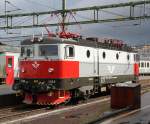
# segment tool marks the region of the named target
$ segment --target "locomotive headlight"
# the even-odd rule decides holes
[[[48,72],[50,73],[54,71],[54,68],[48,68]]]
[[[21,72],[24,73],[25,71],[24,67],[23,69],[22,67]]]
[[[32,82],[37,83],[38,83],[38,80],[35,80]]]
[[[27,82],[25,80],[21,80],[22,84],[23,83]]]

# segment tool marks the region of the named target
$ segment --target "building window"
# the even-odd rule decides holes
[[[102,55],[103,57],[104,60],[106,57],[106,53],[104,51]]]
[[[86,55],[87,53],[87,58],[91,57],[90,56],[90,51],[88,49],[87,51]]]

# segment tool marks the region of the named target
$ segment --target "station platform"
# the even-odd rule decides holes
[[[0,97],[2,95],[13,94],[16,92],[12,90],[11,87],[5,84],[1,84],[3,85],[0,85]]]
[[[15,105],[21,103],[21,100],[22,98],[18,96],[16,96],[16,92],[11,89],[12,88],[5,84],[1,85],[0,86],[0,108],[6,106]]]
[[[150,92],[143,94],[141,98],[141,108],[139,109],[134,110],[120,115],[116,117],[113,117],[101,123],[102,124],[150,124]]]

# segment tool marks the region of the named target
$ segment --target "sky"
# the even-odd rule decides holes
[[[144,19],[146,20],[142,20],[123,22],[103,23],[104,24],[97,23],[99,24],[94,24],[75,26],[70,26],[69,25],[68,30],[79,33],[84,36],[102,37],[104,38],[105,37],[119,39],[126,41],[128,44],[132,44],[132,45],[148,43],[150,44],[150,19]],[[56,10],[61,8],[61,0],[8,0],[11,4],[7,5],[7,9],[10,10],[19,9],[21,10],[12,12],[13,13],[17,13],[34,12],[41,11]],[[99,5],[97,6],[115,3],[129,2],[134,1],[141,1],[139,0],[66,0],[67,2],[67,8],[76,8],[81,7],[94,6]],[[0,30],[0,37],[7,37],[23,35],[41,34],[41,32],[45,32],[47,31],[43,28],[34,28],[30,29],[26,29],[12,30],[4,31]],[[128,11],[125,9],[116,9],[114,10],[109,10],[109,12],[111,12],[126,16],[127,14],[128,16]],[[86,18],[91,18],[90,14],[84,13],[79,13],[82,15],[75,15],[77,20],[81,20],[80,16]],[[0,0],[0,15],[4,14],[4,0]],[[144,12],[143,11],[139,5],[139,8],[135,8],[137,9],[135,10],[137,15],[139,15]],[[112,15],[104,12],[102,15],[104,17],[114,17],[119,18],[115,15]],[[146,14],[150,14],[150,5],[149,5],[147,6],[146,7]],[[56,28],[50,27],[48,28],[52,31],[55,32]],[[9,32],[14,32],[10,34],[6,33]],[[15,42],[11,42],[12,44],[17,42],[13,41]],[[44,20],[46,21],[44,22],[48,21],[50,20]]]

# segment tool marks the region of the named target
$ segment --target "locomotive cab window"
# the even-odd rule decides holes
[[[67,57],[71,58],[75,56],[74,50],[74,46],[66,46],[66,57]]]
[[[22,47],[21,48],[21,56],[24,57],[33,57],[33,52],[34,54],[33,47],[31,46],[24,46]]]
[[[31,50],[29,49],[27,49],[27,57],[29,57],[31,53]]]
[[[21,55],[22,57],[25,53],[25,51],[24,47],[21,47]]]
[[[39,47],[39,55],[42,56],[58,56],[58,46],[56,45],[42,45],[40,46]]]
[[[33,48],[31,47],[26,49],[26,53],[27,57],[33,57]]]

